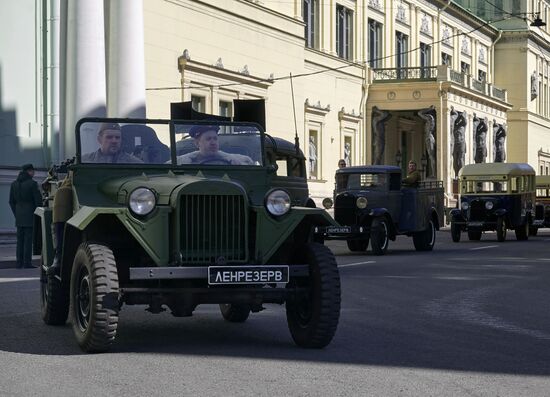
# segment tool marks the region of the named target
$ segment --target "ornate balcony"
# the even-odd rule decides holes
[[[474,79],[471,75],[459,72],[451,69],[445,65],[438,65],[440,66],[426,67],[390,68],[385,68],[371,69],[371,83],[391,83],[411,81],[446,81],[458,84],[464,87],[496,99],[507,102],[507,91],[496,87],[484,81]]]

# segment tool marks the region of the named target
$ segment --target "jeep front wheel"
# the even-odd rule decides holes
[[[225,320],[229,322],[233,322],[240,323],[244,322],[248,319],[250,312],[250,308],[248,305],[240,304],[221,304],[219,305],[222,316]]]
[[[497,236],[497,241],[501,242],[506,240],[507,228],[506,222],[504,218],[505,217],[499,217],[497,220],[497,224],[496,228],[497,228],[496,232]]]
[[[426,230],[418,233],[413,234],[413,241],[416,251],[431,251],[435,245],[436,233],[436,228],[433,219],[430,219],[427,226]]]
[[[377,255],[383,255],[386,253],[389,243],[389,231],[388,222],[383,218],[376,218],[372,221],[371,230],[371,245],[373,253]]]
[[[41,266],[41,274],[40,278],[41,288],[41,313],[44,323],[48,325],[64,325],[68,317],[69,309],[69,290],[63,286],[60,280],[56,278],[54,274],[48,275],[44,269],[44,266]]]
[[[86,352],[101,352],[106,351],[115,339],[118,324],[119,302],[119,289],[118,276],[115,259],[112,250],[102,244],[82,243],[75,254],[71,276],[70,297],[70,308],[72,327],[78,343],[82,350]]]
[[[451,222],[451,233],[452,241],[455,242],[459,242],[461,238],[461,229],[459,225],[454,222]]]
[[[286,302],[287,323],[294,342],[299,346],[309,348],[323,348],[330,343],[336,331],[339,319],[341,297],[339,273],[334,255],[328,248],[317,243],[309,243],[299,249],[296,259],[298,263],[309,264],[309,278],[292,278],[288,285],[288,289],[296,289]]]

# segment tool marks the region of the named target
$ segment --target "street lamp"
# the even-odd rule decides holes
[[[400,168],[402,159],[402,154],[400,150],[398,148],[398,151],[396,153],[395,158],[397,166],[399,166]]]

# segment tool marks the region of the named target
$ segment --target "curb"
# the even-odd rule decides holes
[[[17,263],[14,257],[4,257],[4,258],[0,258],[0,269],[5,269],[16,268]],[[38,267],[40,266],[40,260],[41,260],[40,256],[33,256],[32,262],[33,266]]]

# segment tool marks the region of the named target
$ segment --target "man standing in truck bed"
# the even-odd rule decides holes
[[[411,160],[408,164],[408,173],[407,177],[402,180],[402,185],[405,187],[417,188],[421,179],[421,175],[417,169],[417,165],[415,161]]]

